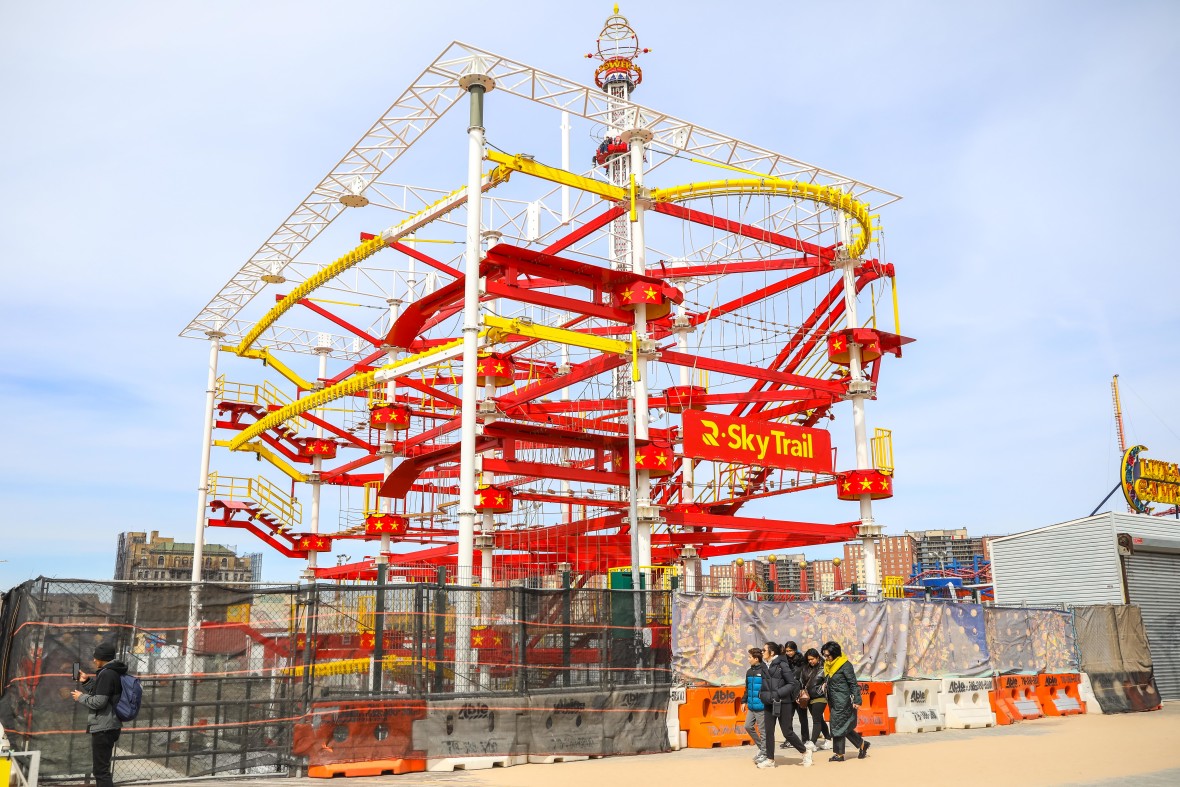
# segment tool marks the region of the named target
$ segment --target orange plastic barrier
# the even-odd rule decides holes
[[[893,692],[893,682],[861,682],[860,687],[862,702],[858,711],[857,732],[864,736],[888,735],[896,732],[896,718],[889,716],[888,699]]]
[[[396,759],[361,762],[339,763],[331,765],[310,766],[306,775],[312,778],[361,777],[388,775],[398,775],[407,773],[424,772],[426,768],[426,759]]]
[[[1004,675],[994,678],[995,691],[990,694],[992,707],[997,719],[997,724],[1002,726],[1025,720],[1041,718],[1045,715],[1037,694],[1039,679],[1036,675]]]
[[[686,700],[678,709],[680,731],[687,732],[687,747],[692,748],[709,748],[748,745],[752,743],[744,729],[745,709],[741,702],[745,687],[710,687],[690,688],[686,689]]]
[[[294,725],[292,753],[308,758],[308,775],[328,778],[338,775],[378,775],[385,772],[404,773],[426,770],[425,753],[413,749],[413,722],[426,717],[426,702],[421,700],[384,700],[368,702],[316,702],[306,716]]]
[[[1040,674],[1036,694],[1046,716],[1080,715],[1085,713],[1085,706],[1080,696],[1081,675],[1074,673],[1062,673],[1058,674]]]

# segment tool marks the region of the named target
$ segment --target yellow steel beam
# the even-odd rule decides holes
[[[260,442],[249,442],[241,445],[237,448],[233,448],[232,441],[216,440],[213,445],[220,447],[231,448],[231,450],[242,450],[252,452],[265,459],[289,477],[298,482],[305,482],[307,477],[296,469],[280,456]]]
[[[239,352],[237,348],[222,346],[221,351],[236,353],[242,357],[262,360],[265,366],[272,367],[281,375],[297,386],[300,390],[310,390],[314,389],[314,384],[303,378],[271,354],[267,348],[251,349]]]
[[[859,225],[860,231],[852,241],[848,250],[849,256],[855,259],[860,256],[872,241],[873,229],[868,204],[837,188],[804,182],[771,178],[726,180],[692,183],[650,191],[650,198],[657,202],[677,202],[704,197],[763,194],[803,199],[823,204],[846,213]]]
[[[628,197],[628,191],[623,188],[598,181],[560,169],[541,164],[532,159],[521,156],[511,156],[489,149],[485,155],[488,160],[521,173],[564,185],[570,186],[599,195],[614,201],[625,201]]]
[[[491,330],[488,337],[490,341],[497,342],[510,335],[574,346],[626,356],[631,353],[631,342],[601,337],[561,328],[538,325],[488,314],[484,318],[485,325]]]
[[[287,311],[317,288],[386,247],[388,243],[410,234],[424,224],[466,203],[466,185],[446,195],[434,203],[404,220],[391,229],[363,242],[348,253],[326,266],[296,287],[266,313],[260,321],[248,331],[234,351],[243,356],[258,339],[264,331],[270,327]],[[512,168],[498,167],[485,176],[481,191],[487,191],[507,181],[512,173]],[[453,204],[443,205],[449,199]]]

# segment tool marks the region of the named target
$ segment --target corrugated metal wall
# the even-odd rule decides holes
[[[1180,555],[1138,551],[1127,559],[1127,585],[1131,603],[1140,607],[1151,651],[1156,681],[1162,700],[1180,700],[1180,593],[1176,593],[1180,579]]]
[[[1107,513],[994,540],[991,544],[993,578],[996,604],[1036,605],[1123,603],[1123,584],[1112,514]]]

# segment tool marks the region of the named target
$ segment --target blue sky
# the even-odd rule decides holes
[[[1148,444],[1152,457],[1180,461],[1179,273],[1172,263],[1180,64],[1180,8],[1173,3],[629,3],[622,6],[648,47],[640,102],[904,195],[883,213],[889,260],[898,266],[903,332],[920,340],[886,370],[868,424],[894,429],[898,495],[876,510],[888,530],[965,526],[975,534],[1012,532],[1088,514],[1114,483],[1117,459],[1109,393],[1110,374],[1120,373],[1130,441]],[[37,575],[109,578],[119,531],[152,530],[192,540],[206,346],[175,335],[396,96],[452,39],[462,40],[579,81],[590,80],[589,50],[610,4],[488,3],[48,3],[6,4],[0,12],[0,266],[0,405],[7,417],[0,463],[0,584],[0,590]],[[823,522],[853,517],[833,499],[808,508]],[[293,577],[295,564],[271,555],[266,578]],[[220,539],[254,551],[249,535]]]

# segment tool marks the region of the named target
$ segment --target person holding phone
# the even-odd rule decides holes
[[[91,675],[78,668],[77,676],[83,686],[69,693],[73,700],[87,708],[87,731],[90,735],[92,754],[92,764],[96,787],[114,787],[111,762],[115,745],[120,736],[122,724],[114,711],[122,692],[120,677],[129,671],[123,662],[115,660],[116,650],[112,643],[104,642],[94,648],[92,662],[96,671]]]

